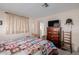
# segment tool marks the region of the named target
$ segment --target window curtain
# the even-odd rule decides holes
[[[29,20],[29,30],[30,34],[40,34],[40,22],[38,20],[34,20],[33,19]]]
[[[6,13],[7,17],[6,16],[7,19],[6,20],[7,24],[6,31],[7,34],[11,34],[24,33],[28,32],[29,28],[29,18],[27,17],[19,16],[14,14],[8,13]]]
[[[40,34],[40,22],[37,20],[35,20],[33,24],[34,24],[34,33],[39,34]]]

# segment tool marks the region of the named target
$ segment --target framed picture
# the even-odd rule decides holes
[[[0,25],[2,25],[2,20],[0,20]]]

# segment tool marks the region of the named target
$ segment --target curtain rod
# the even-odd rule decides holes
[[[4,13],[9,14],[10,14],[22,17],[27,17],[25,18],[29,19],[29,17],[23,16],[18,15],[13,13],[7,12]]]

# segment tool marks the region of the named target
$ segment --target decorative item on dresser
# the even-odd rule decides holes
[[[48,22],[47,33],[47,40],[52,41],[56,46],[56,47],[60,48],[61,46],[61,29],[59,20],[53,20],[55,21],[50,21]]]

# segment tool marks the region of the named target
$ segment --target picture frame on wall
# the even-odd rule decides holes
[[[0,25],[2,25],[2,20],[0,20]]]

